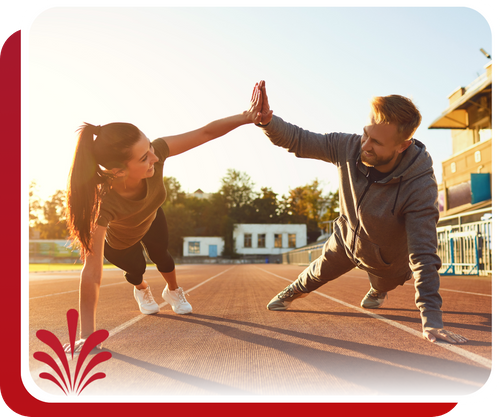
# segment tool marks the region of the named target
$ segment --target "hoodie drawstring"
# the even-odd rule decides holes
[[[393,207],[391,211],[392,215],[394,215],[394,211],[395,211],[396,204],[400,190],[403,176],[398,177],[400,178],[398,185],[398,187]]]

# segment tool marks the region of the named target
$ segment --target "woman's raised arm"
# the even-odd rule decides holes
[[[165,137],[163,138],[168,145],[170,152],[169,156],[174,156],[201,145],[211,140],[224,135],[241,125],[253,123],[258,124],[261,119],[262,98],[260,90],[257,83],[254,87],[249,109],[241,113],[214,121],[201,128],[185,133],[177,135]]]

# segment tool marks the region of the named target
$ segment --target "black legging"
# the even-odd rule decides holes
[[[105,242],[104,255],[107,260],[124,271],[124,275],[128,282],[134,285],[138,285],[142,283],[144,274],[146,269],[146,262],[143,251],[145,249],[149,257],[156,265],[159,271],[168,273],[175,269],[175,264],[168,250],[168,231],[166,219],[163,211],[160,206],[157,212],[156,217],[145,236],[138,242],[129,248],[121,250],[114,249]]]

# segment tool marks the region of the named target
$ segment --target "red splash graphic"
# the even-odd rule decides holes
[[[39,330],[36,335],[40,341],[51,347],[62,365],[63,370],[59,365],[51,356],[44,352],[35,352],[33,356],[36,359],[44,363],[54,370],[59,379],[53,375],[45,372],[40,373],[40,378],[51,381],[55,384],[67,395],[78,395],[91,383],[97,380],[105,378],[106,374],[102,372],[95,373],[84,382],[86,377],[93,368],[104,361],[109,360],[112,356],[110,352],[101,352],[95,355],[87,364],[80,375],[85,360],[92,350],[101,343],[108,338],[109,334],[108,330],[99,330],[91,334],[86,340],[80,351],[74,373],[72,378],[68,359],[63,346],[59,340],[52,332],[45,330]],[[71,358],[73,361],[78,319],[78,312],[72,309],[67,312],[67,319],[71,353]]]

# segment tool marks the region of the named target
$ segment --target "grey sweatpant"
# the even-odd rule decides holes
[[[310,293],[328,282],[333,280],[341,276],[357,266],[347,255],[343,244],[334,232],[324,245],[322,255],[312,262],[298,277],[292,285],[296,292]],[[391,291],[411,278],[411,274],[407,274],[389,279],[380,277],[369,272],[368,275],[371,287],[380,292],[386,292]]]

